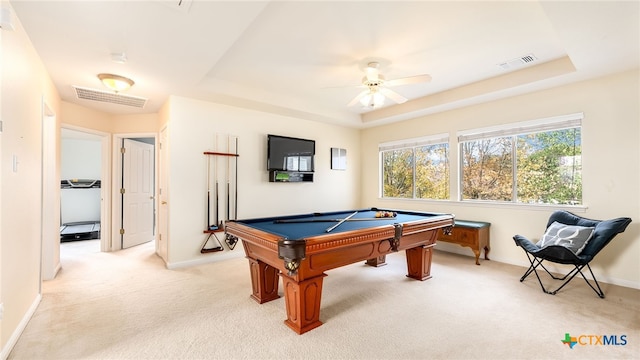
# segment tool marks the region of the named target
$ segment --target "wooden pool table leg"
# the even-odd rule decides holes
[[[381,255],[371,259],[366,260],[366,265],[367,265],[375,267],[380,267],[386,265],[387,265],[386,260],[386,255]]]
[[[278,289],[279,280],[278,275],[279,271],[275,268],[259,260],[248,258],[250,267],[250,271],[252,283],[252,293],[251,297],[259,303],[261,304],[279,298]]]
[[[408,274],[407,277],[422,281],[431,278],[430,272],[432,257],[432,253],[434,244],[430,244],[408,249],[405,250],[406,254]]]
[[[281,274],[283,281],[287,314],[287,319],[283,322],[298,334],[302,334],[315,328],[323,324],[319,318],[323,279],[325,274],[298,282],[288,276]]]

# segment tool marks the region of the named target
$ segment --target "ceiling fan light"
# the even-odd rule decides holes
[[[117,92],[124,91],[128,89],[134,85],[134,81],[128,78],[121,76],[112,74],[102,73],[97,75],[98,77],[106,87],[112,90],[117,93]]]
[[[384,95],[377,91],[372,90],[371,92],[360,99],[360,103],[365,107],[372,108],[376,108],[380,107],[384,105],[385,97]]]

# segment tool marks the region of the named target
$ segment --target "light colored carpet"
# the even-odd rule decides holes
[[[56,279],[44,283],[42,302],[8,359],[484,359],[630,359],[640,357],[640,291],[602,283],[607,298],[599,299],[581,279],[576,279],[556,296],[543,294],[534,278],[518,281],[525,269],[485,260],[477,267],[471,257],[436,251],[432,268],[433,278],[423,282],[407,279],[404,252],[388,256],[388,266],[373,268],[360,263],[329,271],[324,283],[321,313],[322,326],[302,335],[297,335],[284,324],[285,315],[284,298],[260,305],[250,299],[249,263],[241,256],[215,263],[177,270],[167,270],[153,251],[152,243],[113,253],[99,253],[97,241],[63,243],[61,272]],[[587,335],[626,336],[626,345],[577,345],[572,349],[562,343],[566,333],[574,336]],[[241,245],[233,251],[243,252]]]

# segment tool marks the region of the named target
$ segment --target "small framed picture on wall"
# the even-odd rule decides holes
[[[346,170],[346,149],[338,148],[331,148],[331,169],[336,170]]]

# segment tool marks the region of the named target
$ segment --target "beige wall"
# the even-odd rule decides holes
[[[157,133],[159,126],[159,114],[115,115],[106,113],[68,102],[62,100],[62,113],[61,115],[63,126],[78,127],[111,134],[118,133]]]
[[[169,266],[217,255],[199,253],[204,238],[203,232],[206,222],[206,158],[202,152],[215,149],[215,134],[239,136],[238,209],[238,218],[246,218],[310,212],[349,209],[359,206],[359,160],[360,156],[359,131],[355,129],[290,118],[178,97],[172,97],[170,101],[169,140],[170,157],[169,192],[170,211]],[[316,140],[315,174],[314,183],[269,183],[266,168],[266,156],[267,133]],[[347,152],[347,171],[330,170],[330,147],[346,148]]]
[[[60,115],[63,126],[68,126],[89,129],[105,133],[112,133],[113,126],[110,115],[103,112],[99,111],[64,101],[62,101],[61,113]]]
[[[18,20],[14,18],[15,31],[1,31],[1,115],[3,126],[1,145],[1,171],[0,176],[2,180],[0,212],[2,216],[0,231],[0,302],[5,306],[0,328],[0,344],[3,356],[17,338],[40,300],[40,270],[42,207],[42,139],[43,103],[47,104],[52,113],[58,115],[60,111],[60,101],[56,90]],[[54,215],[59,209],[59,198],[57,204],[48,203],[53,207],[44,211]],[[12,165],[17,158],[17,169]],[[59,142],[53,146],[59,149]],[[52,171],[59,174],[59,168]]]
[[[637,70],[575,84],[418,118],[390,125],[367,129],[362,132],[362,179],[378,179],[378,143],[441,133],[450,133],[451,159],[457,159],[458,150],[455,141],[456,131],[583,112],[584,116],[582,132],[583,150],[583,200],[587,208],[584,212],[577,208],[578,215],[599,219],[627,216],[634,220],[625,233],[620,235],[597,256],[592,265],[600,280],[640,289],[640,229],[638,222],[640,215],[639,187],[640,181],[640,139],[638,99],[639,95],[639,75]],[[448,201],[441,202],[386,200],[378,198],[378,181],[362,182],[362,198],[364,204],[368,205],[454,213],[458,218],[491,222],[491,256],[493,260],[524,266],[528,264],[524,253],[514,245],[512,237],[515,233],[537,239],[542,233],[551,209],[526,206],[488,206],[466,202]],[[471,250],[440,242],[438,248],[471,255]],[[454,186],[458,175],[457,160],[452,162],[451,176]]]
[[[55,115],[57,123],[91,129],[110,134],[156,132],[167,123],[170,127],[170,198],[171,210],[169,264],[188,264],[213,255],[200,255],[205,220],[206,160],[202,152],[212,148],[214,133],[239,135],[239,214],[240,218],[316,211],[348,209],[363,206],[383,206],[455,213],[458,217],[492,222],[492,257],[496,261],[525,265],[525,257],[510,239],[516,232],[536,238],[541,233],[550,210],[513,206],[509,207],[485,206],[454,202],[389,201],[378,199],[378,143],[393,140],[459,130],[579,112],[585,113],[583,130],[584,200],[588,208],[580,214],[595,218],[630,216],[635,220],[628,229],[603,251],[595,261],[595,271],[602,280],[640,289],[639,255],[640,249],[638,220],[640,216],[640,141],[637,71],[609,76],[577,84],[424,117],[396,124],[361,131],[176,97],[172,97],[159,114],[128,116],[110,115],[60,101],[49,77],[18,20],[14,19],[15,31],[0,31],[1,60],[0,119],[4,123],[0,138],[0,226],[0,302],[5,307],[0,326],[1,356],[6,356],[38,304],[40,291],[42,180],[42,129],[43,99]],[[266,137],[268,133],[315,139],[317,149],[315,182],[300,184],[268,183],[266,169]],[[329,151],[331,147],[346,148],[348,153],[348,171],[329,170]],[[52,209],[43,209],[57,214],[60,198],[53,198]],[[13,171],[13,156],[18,160],[17,171]],[[449,248],[454,251],[469,253],[466,249]],[[59,150],[59,139],[54,146]]]

